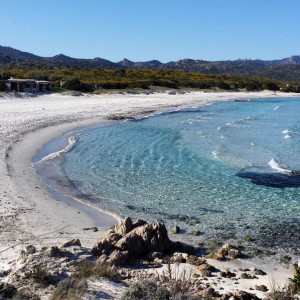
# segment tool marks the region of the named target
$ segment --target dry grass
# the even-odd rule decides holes
[[[179,264],[176,264],[173,269],[169,259],[168,261],[167,268],[168,269],[160,274],[156,273],[153,277],[146,280],[141,280],[136,283],[132,284],[126,292],[122,296],[121,300],[140,300],[144,299],[151,300],[163,300],[167,299],[172,300],[188,300],[196,299],[191,295],[192,279],[192,272],[188,273],[185,269],[180,271]]]
[[[186,269],[180,271],[179,264],[176,264],[173,270],[171,265],[170,260],[168,260],[167,269],[166,273],[164,270],[160,276],[157,272],[157,274],[156,279],[164,286],[170,291],[171,295],[180,294],[178,293],[184,294],[188,294],[191,288],[192,284],[191,277],[192,279],[192,272],[187,272]]]
[[[270,283],[270,289],[267,296],[267,299],[276,300],[288,300],[295,299],[295,294],[296,296],[297,290],[295,284],[293,283],[295,279],[295,276],[294,278],[284,284],[283,286],[276,283],[276,280],[273,278]]]
[[[82,295],[86,292],[87,288],[87,283],[85,279],[68,278],[58,283],[57,287],[54,292],[52,297],[51,300],[78,300],[82,299]]]
[[[107,264],[100,264],[93,263],[88,260],[84,260],[79,263],[75,272],[71,277],[64,280],[58,283],[57,287],[54,292],[52,300],[80,300],[88,288],[87,279],[91,277],[99,278],[103,277],[113,281],[118,281],[122,279],[116,268],[113,267]]]
[[[96,277],[98,278],[103,277],[109,279],[113,281],[119,281],[121,280],[121,276],[118,272],[116,268],[108,264],[104,264],[98,265],[100,264],[93,263],[87,260],[83,260],[85,261],[80,262],[75,273],[74,273],[73,277],[78,279],[83,278]]]
[[[29,276],[37,283],[43,285],[47,286],[56,283],[55,277],[51,275],[43,265],[36,265],[34,269],[31,272]]]

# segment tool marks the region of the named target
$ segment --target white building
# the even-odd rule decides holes
[[[0,82],[4,82],[6,86],[6,91],[25,92],[31,92],[29,93],[38,92],[42,92],[51,91],[52,87],[51,82],[49,81],[30,79],[19,79],[9,78],[11,79],[4,80],[0,80]]]

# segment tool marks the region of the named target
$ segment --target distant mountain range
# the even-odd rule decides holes
[[[300,55],[294,55],[290,57],[277,60],[258,60],[242,59],[230,61],[211,61],[187,59],[183,59],[176,61],[171,61],[167,63],[162,63],[158,60],[154,60],[142,62],[135,62],[125,59],[119,62],[114,62],[98,57],[91,59],[84,59],[74,58],[61,54],[51,57],[43,57],[9,47],[0,46],[0,68],[24,68],[28,69],[47,68],[70,68],[89,69],[93,68],[144,69],[164,69],[177,70],[194,71],[209,74],[219,74],[240,75],[268,77],[275,79],[300,81]]]

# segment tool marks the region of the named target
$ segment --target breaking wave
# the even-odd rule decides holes
[[[72,149],[76,143],[76,138],[73,136],[72,136],[68,138],[68,143],[66,147],[62,149],[55,152],[51,153],[44,157],[35,164],[44,162],[48,160],[51,160],[65,153],[66,153]]]
[[[290,174],[294,173],[294,171],[287,169],[286,166],[282,165],[281,165],[272,158],[269,162],[269,166],[274,170],[278,172],[286,174]]]

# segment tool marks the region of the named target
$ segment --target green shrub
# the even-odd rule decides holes
[[[221,88],[219,89],[229,90],[230,88],[229,84],[225,82],[222,80],[221,80],[216,83],[216,87]]]
[[[67,278],[67,279],[60,281],[57,286],[55,290],[51,299],[52,300],[78,300],[82,299],[83,294],[87,291],[87,287],[88,287],[86,280],[84,279]]]
[[[64,88],[70,90],[78,91],[83,92],[92,92],[94,90],[93,87],[87,84],[80,81],[79,79],[75,78],[76,79],[67,80],[63,85]]]
[[[145,299],[150,300],[160,300],[171,299],[170,297],[170,293],[165,288],[158,286],[154,283],[149,281],[141,281],[143,282],[138,282],[131,285],[123,294],[121,298],[121,300],[141,300]]]
[[[13,300],[40,300],[40,297],[35,295],[28,295],[18,291],[14,296],[12,299]]]
[[[192,285],[191,274],[187,275],[184,269],[181,273],[178,265],[172,270],[171,264],[169,259],[167,266],[167,271],[165,272],[163,271],[161,275],[157,275],[152,281],[143,281],[135,283],[129,287],[129,289],[122,294],[121,300],[130,300],[128,299],[136,300],[143,299],[152,300],[168,299],[171,300],[192,300],[196,298],[191,295],[190,291]]]
[[[151,281],[142,281],[133,284],[122,294],[121,299],[122,300],[167,300],[165,299],[174,300],[192,300],[196,298],[185,292],[179,292],[175,293],[167,288],[157,284]]]
[[[293,296],[293,292],[290,284],[287,284],[283,286],[277,285],[274,279],[270,281],[270,288],[268,293],[266,297],[266,299],[271,300],[290,300],[294,299]]]
[[[253,82],[249,81],[251,82],[247,82],[245,85],[246,90],[249,91],[257,91],[262,90],[262,87],[260,83],[256,81],[251,81]]]
[[[275,91],[281,90],[280,89],[277,83],[267,81],[267,83],[266,81],[263,85],[263,89]]]
[[[37,283],[43,285],[48,285],[55,284],[56,282],[56,281],[53,275],[52,275],[48,272],[47,271],[44,266],[40,265],[37,265],[32,271],[29,276]]]
[[[40,300],[40,298],[38,296],[34,295],[28,295],[21,291],[19,291],[13,286],[9,284],[4,283],[0,283],[0,299],[22,300]]]
[[[0,299],[10,299],[17,293],[17,289],[15,287],[5,283],[1,283],[0,281]]]
[[[0,84],[0,92],[3,91],[5,91],[6,90],[6,86],[4,82],[1,81]]]
[[[296,294],[300,293],[300,267],[299,267],[296,265],[294,265],[294,274],[293,278],[290,281],[291,287],[294,293]]]
[[[94,263],[91,262],[87,260],[83,260],[78,266],[73,276],[78,279],[92,277],[92,276],[100,278],[100,277],[104,277],[114,281],[118,281],[121,280],[121,276],[118,272],[117,269],[107,264],[103,264],[101,265]]]

